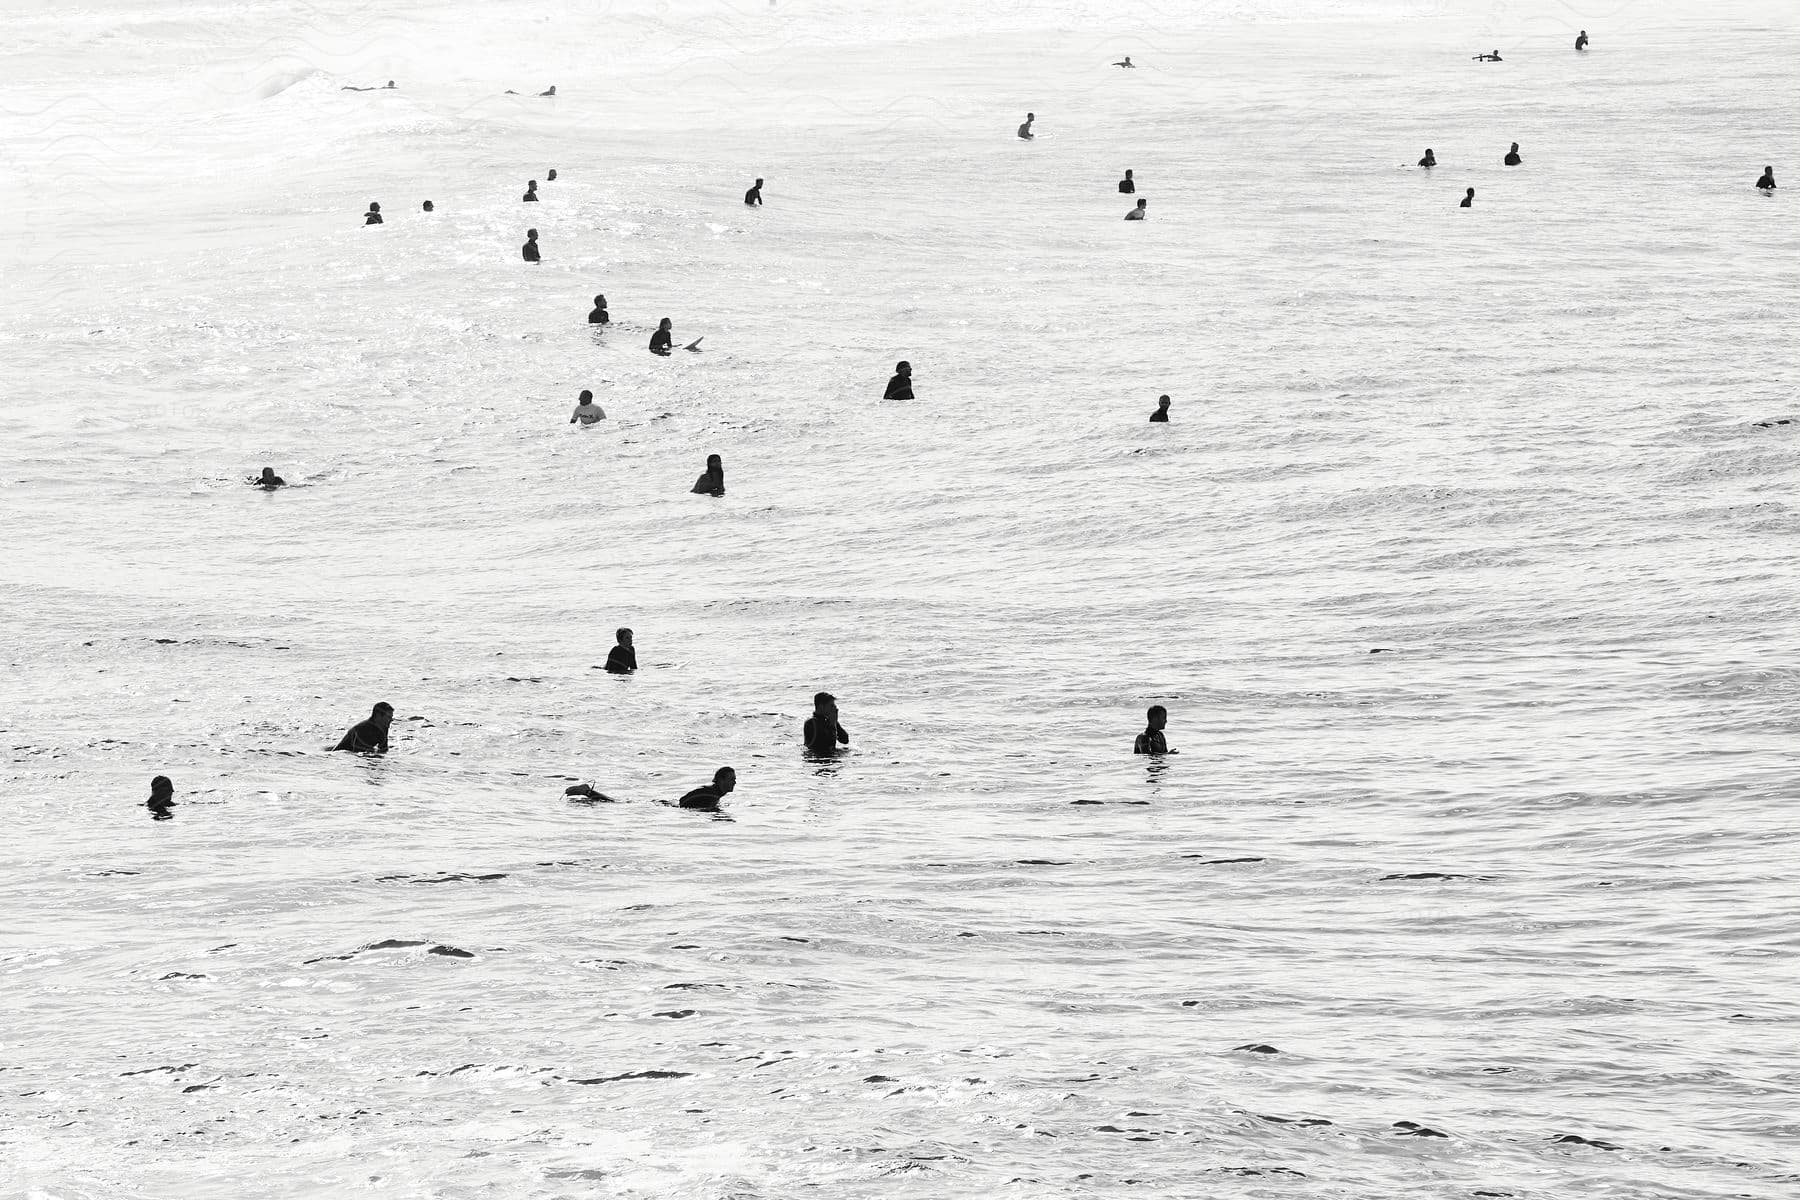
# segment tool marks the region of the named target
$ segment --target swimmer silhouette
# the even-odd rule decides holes
[[[818,692],[814,698],[814,714],[806,720],[803,726],[803,741],[807,750],[816,754],[833,753],[840,744],[847,745],[851,739],[849,733],[839,722],[835,697],[826,692]]]
[[[1511,166],[1516,166],[1521,164],[1522,160],[1518,152],[1519,148],[1518,143],[1514,142],[1504,159],[1504,165]]]
[[[1028,113],[1026,121],[1018,127],[1017,135],[1020,139],[1027,140],[1032,140],[1034,135],[1031,129],[1031,125],[1035,119],[1035,113]]]
[[[605,418],[605,412],[594,402],[592,391],[583,389],[579,394],[578,403],[571,416],[570,423],[580,423],[585,426],[593,424]]]
[[[1137,736],[1134,742],[1134,753],[1158,755],[1176,752],[1168,750],[1164,733],[1167,717],[1165,706],[1153,705],[1147,709],[1147,729]]]
[[[671,319],[666,317],[661,319],[658,329],[653,333],[649,345],[650,352],[662,356],[667,356],[671,355],[672,325]]]
[[[1497,49],[1487,54],[1479,54],[1473,57],[1475,61],[1487,61],[1496,62],[1503,61]]]
[[[153,778],[150,787],[150,796],[145,805],[150,811],[154,820],[165,820],[172,819],[173,815],[170,809],[174,806],[172,781],[166,776],[159,775]]]
[[[594,298],[594,307],[588,316],[588,323],[605,325],[611,323],[606,300],[603,294],[597,294]]]
[[[538,185],[536,180],[530,180],[526,191],[522,198],[522,202],[538,202],[537,187]]]
[[[396,85],[394,80],[389,80],[384,87],[387,89],[394,89]]]
[[[764,181],[759,176],[751,188],[746,191],[742,202],[748,206],[757,206],[763,204],[761,190]]]
[[[556,88],[554,84],[544,91],[538,94],[541,97],[552,97],[556,96]]]
[[[528,229],[527,240],[521,248],[524,261],[535,263],[541,262],[539,248],[537,242],[538,234],[535,229]]]
[[[1765,166],[1765,171],[1758,180],[1755,186],[1766,193],[1777,189],[1774,178],[1772,165]]]
[[[626,626],[616,630],[616,645],[611,649],[604,668],[608,673],[619,674],[633,673],[638,669],[633,642],[633,631]]]
[[[896,364],[895,373],[888,382],[883,398],[890,399],[910,400],[914,399],[911,382],[912,369],[909,361],[901,361]]]
[[[1171,400],[1168,395],[1161,395],[1158,401],[1158,408],[1149,416],[1149,421],[1155,423],[1167,423],[1169,419],[1169,411]]]
[[[378,202],[371,202],[365,217],[365,226],[383,224],[383,218],[380,212],[380,206]]]
[[[1460,203],[1458,207],[1467,208],[1472,207],[1472,203],[1475,193],[1474,187],[1469,187],[1466,192],[1465,196]]]
[[[1126,214],[1124,219],[1128,221],[1141,221],[1146,219],[1147,211],[1147,198],[1140,198],[1137,202],[1137,207]]]
[[[434,203],[430,200],[425,200],[422,207],[422,211],[426,212],[430,212],[434,211]]]
[[[1418,161],[1417,165],[1422,168],[1431,168],[1437,165],[1434,152],[1431,148],[1427,148],[1422,158]]]
[[[717,497],[725,495],[724,477],[721,458],[717,453],[708,456],[706,469],[698,478],[691,490],[691,494],[703,494]]]
[[[1134,194],[1136,189],[1132,169],[1126,169],[1124,178],[1118,183],[1118,192],[1121,194]]]
[[[273,468],[264,466],[261,470],[260,476],[249,481],[252,485],[269,490],[286,486],[285,480],[274,473]]]
[[[582,783],[565,788],[565,796],[593,802],[604,802],[609,803],[616,802],[613,798],[598,791],[589,783]]]
[[[1129,55],[1124,57],[1123,61],[1114,63],[1114,67],[1126,68],[1130,68],[1134,69],[1134,65],[1131,61]]]
[[[1578,52],[1585,51],[1588,45],[1589,39],[1585,30],[1580,30],[1575,43],[1575,48]]]
[[[547,170],[546,179],[547,182],[554,182],[557,178],[557,170],[553,168]]]
[[[729,767],[721,767],[716,771],[711,784],[696,788],[683,795],[678,802],[678,806],[685,809],[695,809],[716,811],[723,797],[734,790],[736,780],[735,771]]]
[[[385,753],[388,748],[388,732],[393,716],[393,707],[384,701],[374,705],[371,717],[351,727],[333,750],[360,753]]]

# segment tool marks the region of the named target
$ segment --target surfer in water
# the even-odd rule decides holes
[[[541,261],[538,243],[538,232],[534,229],[528,229],[527,239],[521,248],[523,260],[527,262],[537,263]]]
[[[1118,193],[1130,195],[1136,192],[1132,169],[1127,169],[1123,178],[1118,185]]]
[[[1475,193],[1474,187],[1469,187],[1466,191],[1465,196],[1460,203],[1458,207],[1465,208],[1471,208]]]
[[[672,331],[672,320],[666,317],[661,319],[658,329],[654,332],[650,340],[649,349],[651,353],[661,356],[667,356],[671,355]]]
[[[851,739],[849,733],[839,722],[835,697],[826,692],[818,692],[814,698],[814,714],[803,723],[803,742],[808,751],[815,754],[833,754],[840,745],[847,745]]]
[[[150,811],[154,820],[171,820],[173,815],[170,810],[175,804],[173,797],[174,792],[172,781],[166,776],[159,775],[152,779],[150,787],[150,796],[145,805]]]
[[[721,498],[725,493],[724,477],[721,457],[716,453],[708,456],[705,470],[698,478],[691,490],[691,494],[703,494]]]
[[[539,197],[537,191],[538,184],[536,180],[529,180],[527,189],[522,198],[522,202],[539,202]]]
[[[1149,421],[1153,423],[1168,423],[1171,398],[1166,394],[1159,397],[1157,409],[1149,417]]]
[[[1474,61],[1491,62],[1498,62],[1502,61],[1501,56],[1497,49],[1487,54],[1479,54],[1473,57]]]
[[[1136,208],[1127,213],[1123,220],[1132,221],[1141,221],[1146,219],[1147,211],[1147,198],[1139,198]]]
[[[736,781],[735,771],[729,767],[721,767],[715,773],[711,784],[695,788],[683,795],[677,803],[679,808],[717,811],[723,798],[734,790]]]
[[[594,306],[587,318],[589,324],[605,325],[611,322],[606,299],[602,293],[594,296]]]
[[[1434,152],[1431,148],[1427,148],[1422,158],[1418,161],[1417,166],[1428,169],[1435,167],[1437,163]]]
[[[1166,708],[1161,705],[1153,705],[1147,709],[1147,729],[1137,736],[1134,742],[1134,753],[1156,755],[1172,753],[1167,746],[1164,731],[1167,720]]]
[[[351,727],[332,751],[347,751],[355,753],[385,753],[388,749],[388,731],[393,718],[394,708],[386,702],[379,702],[373,706],[371,717]]]
[[[565,796],[583,801],[611,803],[616,802],[613,798],[595,789],[592,784],[583,782],[569,787],[565,789]]]
[[[1763,173],[1756,183],[1756,187],[1766,193],[1776,190],[1777,186],[1774,178],[1772,165],[1766,165]]]
[[[1577,52],[1584,52],[1587,48],[1589,41],[1588,35],[1585,30],[1580,30],[1577,38],[1575,42],[1575,48]]]
[[[594,424],[604,419],[606,415],[599,405],[594,402],[592,390],[581,390],[578,399],[578,403],[573,412],[569,423],[579,423],[585,426]]]
[[[764,180],[760,177],[755,180],[754,185],[744,193],[743,203],[747,206],[759,206],[763,204],[761,192]]]
[[[544,91],[537,95],[541,97],[555,97],[557,93],[556,85],[552,85]]]
[[[1521,165],[1522,161],[1519,151],[1519,146],[1517,142],[1512,143],[1509,151],[1504,158],[1504,165],[1511,166]]]
[[[556,168],[549,168],[545,177],[547,182],[555,182],[558,176]]]
[[[273,468],[264,466],[261,470],[260,476],[250,480],[251,485],[267,490],[272,490],[286,486],[286,481],[281,477],[275,474]]]
[[[365,215],[365,226],[383,224],[383,219],[378,202],[371,202]]]
[[[611,649],[604,668],[609,674],[625,674],[634,673],[637,669],[632,629],[623,626],[616,631],[616,645]]]
[[[434,205],[432,200],[425,200],[422,207],[422,211],[429,213],[434,211]]]
[[[912,369],[909,360],[896,363],[895,372],[887,384],[883,399],[914,400],[911,381]]]
[[[1026,120],[1018,127],[1017,136],[1023,140],[1032,140],[1034,137],[1031,127],[1035,119],[1035,113],[1028,113]]]
[[[1116,67],[1122,68],[1135,69],[1135,65],[1132,63],[1129,54],[1119,62],[1112,64]]]

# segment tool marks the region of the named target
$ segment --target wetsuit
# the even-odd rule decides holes
[[[388,748],[388,731],[371,718],[365,720],[350,728],[338,745],[333,748],[334,751],[347,751],[361,753],[373,751],[385,752]]]
[[[368,212],[365,216],[365,225],[376,225],[384,223],[382,215],[377,212]]]
[[[534,189],[525,193],[522,198],[522,202],[538,202],[539,198]]]
[[[1140,221],[1145,219],[1147,210],[1143,208],[1135,208],[1128,213],[1124,219],[1130,221]]]
[[[606,672],[618,674],[635,672],[637,668],[634,648],[616,644],[611,650],[605,666]]]
[[[1168,752],[1164,732],[1159,730],[1155,731],[1146,730],[1138,735],[1134,743],[1134,754],[1163,754]]]
[[[608,310],[604,307],[595,307],[590,313],[588,317],[588,323],[593,324],[605,324],[610,323],[610,318]]]
[[[709,469],[700,475],[691,491],[694,494],[721,496],[725,494],[724,484],[721,477],[715,477]]]
[[[1504,160],[1504,165],[1511,166],[1521,165],[1522,160],[1517,151],[1509,151]]]
[[[1169,419],[1168,414],[1169,410],[1165,408],[1159,408],[1149,416],[1149,421],[1153,423],[1168,423]]]
[[[895,399],[910,400],[914,399],[909,375],[897,373],[889,380],[883,399]]]
[[[522,248],[522,254],[524,261],[531,262],[541,262],[538,246],[535,241],[527,241]]]
[[[1773,178],[1772,172],[1766,172],[1757,181],[1756,187],[1764,191],[1775,190],[1777,186]]]
[[[757,206],[763,203],[761,196],[760,187],[754,186],[747,190],[744,196],[744,204],[748,206]]]
[[[806,719],[803,728],[803,740],[808,750],[817,753],[827,753],[833,751],[840,744],[849,744],[850,736],[845,728],[834,719],[820,720],[817,716]]]
[[[670,330],[658,329],[650,339],[649,348],[652,353],[664,356],[668,356],[671,352],[672,335]]]
[[[1121,194],[1135,194],[1135,184],[1133,179],[1122,179],[1118,185],[1118,192]]]
[[[713,785],[709,784],[694,789],[683,795],[677,805],[683,809],[717,810],[723,794]]]
[[[266,489],[272,489],[278,487],[286,486],[286,481],[281,477],[276,476],[266,479],[259,477],[251,480],[252,485],[262,487]]]
[[[1428,168],[1435,167],[1436,163],[1434,154],[1429,154],[1420,159],[1417,165],[1423,168]]]

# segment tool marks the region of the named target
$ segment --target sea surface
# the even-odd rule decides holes
[[[1578,5],[1530,0],[923,0],[14,4],[0,49],[0,699],[8,832],[0,847],[0,1196],[42,1198],[699,1198],[1755,1198],[1800,1195],[1796,597],[1800,420],[1799,11],[1786,0]],[[812,762],[797,734],[819,688],[838,696],[852,750]],[[399,711],[385,759],[324,752],[379,699]],[[722,820],[662,806],[728,763],[739,775]],[[1146,706],[1161,703],[1178,756],[1133,757]],[[636,629],[640,673],[599,670],[618,626]],[[728,495],[689,495],[707,453],[723,455]],[[1115,182],[1130,167],[1151,217],[1128,225]],[[175,781],[173,821],[141,806],[152,774]],[[913,363],[916,401],[880,399],[896,359]],[[659,317],[701,353],[646,354]],[[593,429],[567,423],[582,387],[609,415]],[[265,495],[243,481],[268,464],[293,486]],[[565,800],[586,779],[618,803]],[[616,324],[584,323],[600,291]]]

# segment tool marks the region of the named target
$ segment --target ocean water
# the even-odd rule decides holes
[[[25,1197],[1619,1197],[1789,1197],[1800,1183],[1792,738],[1797,453],[1793,197],[1750,187],[1765,163],[1800,187],[1791,4],[1639,0],[1602,13],[1556,3],[1002,0],[378,5],[15,6],[0,55],[1,587],[7,621],[0,690],[12,832],[0,850],[0,1193]],[[797,731],[818,688],[837,694],[854,749],[829,763],[802,758]],[[377,699],[397,706],[393,752],[373,761],[323,751]],[[740,778],[723,821],[660,807],[728,763]],[[1147,704],[1166,704],[1175,755],[1154,764],[1128,753]],[[640,674],[598,671],[618,625],[636,629]],[[660,316],[704,352],[656,360],[643,347]],[[154,773],[175,779],[176,819],[154,823],[140,804]],[[724,456],[727,497],[687,494],[708,452]],[[1151,219],[1127,225],[1114,183],[1130,167]],[[898,358],[914,363],[916,401],[879,399]],[[242,481],[267,463],[294,486],[267,496]],[[573,781],[593,780],[619,804],[567,802]],[[566,423],[584,386],[610,419]],[[583,321],[597,291],[617,323],[597,336]]]

